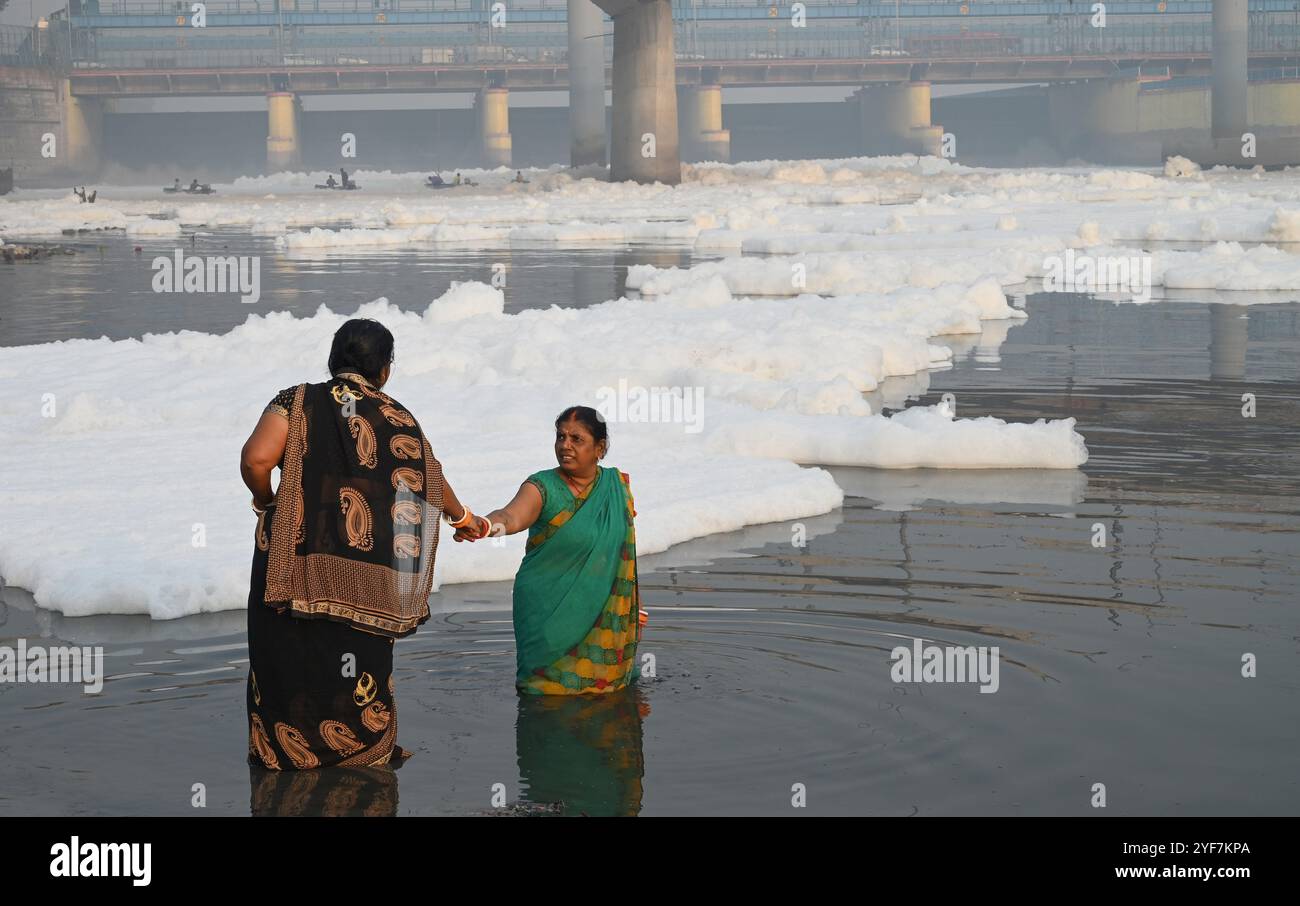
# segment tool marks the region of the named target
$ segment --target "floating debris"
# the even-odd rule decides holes
[[[21,260],[31,260],[58,255],[75,255],[75,249],[59,246],[7,245],[0,246],[0,255],[3,255],[5,261],[10,263]]]
[[[116,231],[121,231],[123,228],[116,226],[107,226],[105,227],[99,227],[63,228],[61,231],[63,235],[74,235],[93,232]]]
[[[547,803],[518,802],[514,804],[475,813],[480,816],[495,817],[519,817],[562,816],[565,812],[565,806],[563,802]]]

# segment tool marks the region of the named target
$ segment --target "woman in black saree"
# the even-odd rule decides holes
[[[330,380],[282,390],[267,407],[241,454],[241,472],[258,514],[248,607],[249,670],[247,689],[250,764],[276,770],[397,764],[410,754],[396,745],[396,712],[392,671],[394,639],[413,633],[427,617],[441,515],[470,532],[478,521],[457,499],[415,418],[382,389],[391,371],[393,335],[375,320],[353,319],[336,332],[329,359]],[[270,475],[276,465],[282,469],[278,488],[272,493]]]

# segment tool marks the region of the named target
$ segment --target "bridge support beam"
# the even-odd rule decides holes
[[[1300,104],[1300,86],[1290,93],[1275,89],[1291,87],[1283,83],[1249,85],[1240,110],[1233,113],[1241,118],[1232,135],[1213,137],[1213,92],[1205,89],[1181,91],[1142,91],[1136,78],[1103,78],[1084,81],[1052,84],[1047,88],[1049,128],[1056,148],[1068,157],[1109,164],[1152,166],[1174,155],[1188,158],[1204,167],[1220,165],[1273,168],[1300,165]],[[1246,157],[1242,133],[1249,131],[1255,134],[1254,156]]]
[[[1213,138],[1230,138],[1240,141],[1243,133],[1248,131],[1247,35],[1248,31],[1247,0],[1214,0],[1212,10],[1213,35],[1212,54],[1213,76],[1211,98],[1211,132]]]
[[[508,90],[504,88],[489,88],[479,91],[476,100],[477,116],[481,151],[488,167],[502,166],[510,167],[512,160],[512,138],[509,131],[509,121]]]
[[[612,131],[610,145],[611,179],[615,181],[632,180],[643,183],[656,182],[674,185],[680,182],[680,169],[672,12],[670,0],[598,0],[597,5],[614,19],[613,102]]]
[[[1136,78],[1103,79],[1051,84],[1048,88],[1048,111],[1049,127],[1058,148],[1065,153],[1084,157],[1103,152],[1108,155],[1107,159],[1124,160],[1123,153],[1139,153],[1133,141],[1143,129],[1139,112],[1139,84]]]
[[[857,94],[860,112],[864,150],[868,153],[881,154],[911,153],[921,155],[940,156],[943,131],[941,126],[931,123],[931,85],[926,80],[864,87]]]
[[[721,85],[701,85],[682,89],[678,98],[681,129],[681,147],[683,159],[694,161],[707,161],[730,162],[730,131],[723,128]]]
[[[567,0],[569,111],[571,143],[571,166],[606,165],[604,27],[601,10],[589,0]]]
[[[295,168],[301,165],[301,150],[298,100],[292,92],[277,91],[267,94],[268,114],[267,160],[268,172],[274,172]]]
[[[1161,153],[1166,157],[1175,154],[1192,159],[1203,167],[1222,165],[1250,168],[1260,166],[1271,169],[1300,165],[1300,95],[1293,84],[1257,83],[1253,86],[1248,82],[1248,0],[1214,0],[1212,8],[1212,80],[1210,94],[1210,134],[1208,140],[1200,137],[1190,140],[1165,142]]]
[[[70,80],[62,79],[60,95],[62,127],[62,146],[56,148],[57,154],[71,174],[88,177],[96,174],[102,161],[103,125],[106,100],[96,98],[83,98],[72,94]]]

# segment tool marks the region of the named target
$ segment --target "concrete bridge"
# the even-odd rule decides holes
[[[70,146],[94,145],[95,125],[110,98],[152,96],[264,95],[268,110],[267,160],[273,170],[297,165],[299,96],[312,94],[474,92],[483,156],[491,163],[510,165],[509,100],[510,91],[567,90],[570,96],[571,163],[578,165],[606,162],[604,91],[613,89],[613,114],[608,156],[612,178],[676,183],[683,146],[696,158],[728,160],[730,139],[722,121],[722,86],[797,85],[861,85],[856,99],[872,151],[938,152],[942,128],[930,122],[930,83],[1055,83],[1084,118],[1103,119],[1121,106],[1110,86],[1117,74],[1159,72],[1164,77],[1213,76],[1213,136],[1225,141],[1246,131],[1248,53],[1255,66],[1300,66],[1300,16],[1295,0],[1191,0],[1175,3],[1116,0],[1106,5],[1112,25],[1098,29],[1068,2],[968,3],[906,2],[806,3],[802,27],[793,18],[800,7],[757,4],[696,6],[659,0],[525,0],[511,6],[511,42],[492,33],[493,8],[481,0],[466,0],[464,9],[421,9],[417,0],[385,0],[385,11],[359,10],[355,0],[301,0],[291,10],[255,0],[213,0],[204,28],[194,28],[185,2],[172,11],[162,2],[82,0],[81,14],[54,24],[45,46],[68,49],[62,95]],[[415,40],[438,46],[412,48],[399,42],[415,25],[434,28]],[[743,40],[722,48],[704,28],[710,23]],[[467,22],[483,26],[491,44],[461,35]],[[847,42],[828,39],[826,31],[854,33]],[[93,161],[93,147],[73,157]],[[355,29],[368,25],[367,46]],[[612,56],[605,55],[612,20]]]

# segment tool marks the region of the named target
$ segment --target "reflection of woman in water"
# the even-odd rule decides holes
[[[593,408],[577,406],[566,409],[556,420],[554,452],[560,467],[533,473],[506,506],[478,519],[477,533],[513,534],[527,529],[530,537],[513,588],[513,618],[517,649],[516,685],[522,692],[540,695],[601,694],[620,690],[637,678],[636,651],[640,636],[639,590],[637,581],[633,499],[627,474],[598,464],[609,448],[606,423]],[[468,530],[459,530],[457,540],[473,539]]]
[[[249,671],[246,696],[251,764],[279,770],[383,765],[407,756],[396,744],[397,723],[392,672],[394,639],[410,634],[427,618],[440,515],[444,508],[466,526],[475,518],[458,501],[414,416],[381,390],[391,371],[393,335],[378,322],[354,318],[336,332],[329,359],[330,380],[287,388],[268,405],[242,453],[241,471],[258,515],[248,609]],[[282,471],[278,489],[271,493],[270,474],[277,464]]]
[[[536,805],[556,805],[563,814],[597,816],[636,815],[641,809],[644,768],[642,741],[642,718],[650,711],[639,690],[634,688],[620,695],[564,697],[550,696],[520,696],[516,734],[517,756],[521,780],[526,789],[521,797]]]
[[[278,772],[251,766],[251,794],[250,811],[253,816],[284,817],[300,816],[333,817],[356,816],[388,817],[396,815],[398,802],[397,776],[394,770],[400,763],[373,767],[336,768],[330,771],[302,771]]]

